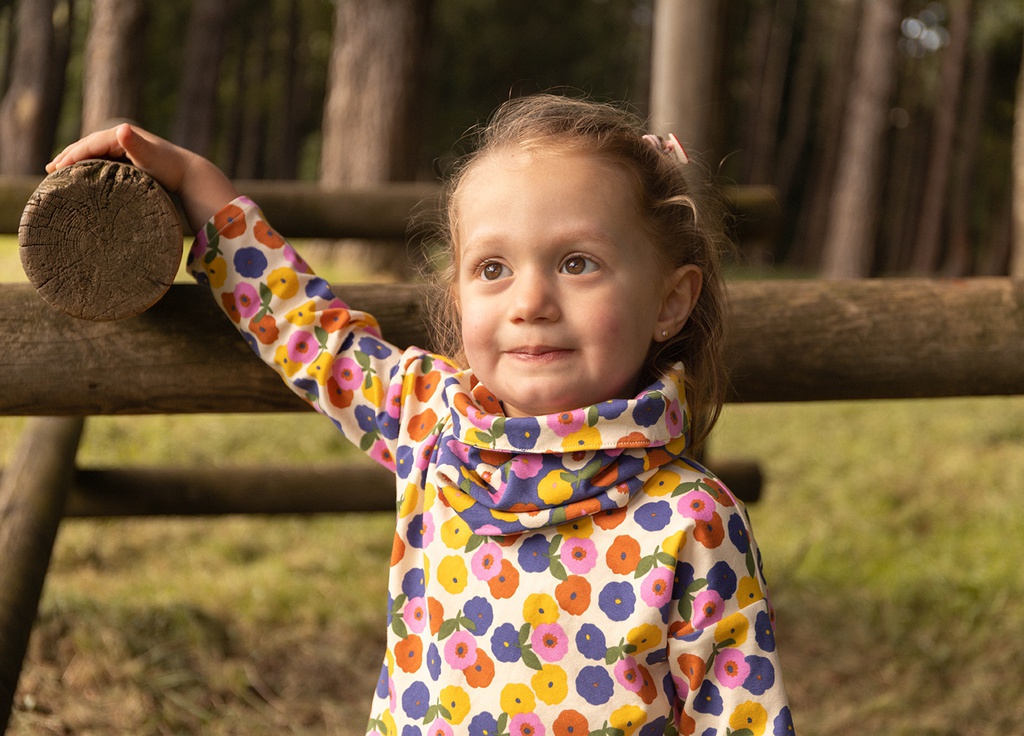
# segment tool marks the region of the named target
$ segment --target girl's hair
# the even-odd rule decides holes
[[[477,149],[457,162],[445,188],[438,233],[440,241],[448,251],[447,267],[432,280],[439,293],[431,301],[435,348],[464,363],[455,285],[458,265],[457,220],[462,183],[476,162],[497,151],[508,150],[550,153],[580,153],[598,157],[624,171],[635,186],[641,219],[658,250],[665,270],[689,264],[697,265],[703,275],[702,287],[694,309],[682,330],[665,342],[652,344],[641,377],[644,386],[654,381],[676,362],[684,363],[690,417],[691,451],[698,452],[720,413],[726,389],[726,374],[723,354],[724,292],[720,268],[720,252],[728,245],[723,218],[724,209],[708,187],[691,183],[696,163],[683,164],[676,156],[661,151],[643,139],[646,125],[639,117],[617,106],[550,94],[542,94],[513,99],[500,106],[486,126],[477,131]]]

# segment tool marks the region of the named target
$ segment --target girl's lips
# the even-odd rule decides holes
[[[506,351],[508,355],[514,358],[530,362],[541,363],[552,362],[568,356],[572,351],[568,349],[549,346],[525,346]]]

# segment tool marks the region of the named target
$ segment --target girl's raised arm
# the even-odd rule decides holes
[[[131,163],[151,176],[167,190],[178,194],[193,232],[197,232],[219,210],[239,195],[230,181],[213,163],[198,155],[137,127],[125,123],[115,127],[93,133],[69,145],[47,165],[46,170],[52,172],[86,159],[95,158],[127,158]]]

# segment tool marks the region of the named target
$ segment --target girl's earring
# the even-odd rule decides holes
[[[661,334],[661,335],[663,339],[667,339],[669,335],[668,331],[667,330],[663,330]]]

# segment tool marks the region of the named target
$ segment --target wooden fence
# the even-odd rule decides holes
[[[303,494],[279,492],[280,470],[248,468],[244,482],[205,470],[77,468],[75,455],[85,416],[119,414],[297,411],[309,409],[256,358],[201,287],[175,284],[154,307],[137,316],[113,322],[81,321],[55,310],[29,284],[5,284],[0,290],[0,415],[33,417],[0,480],[0,723],[6,724],[59,520],[64,516],[184,514],[349,512],[394,509],[393,481],[385,471],[355,465],[305,472],[296,484],[295,470],[288,470],[289,488],[304,487]],[[731,283],[727,352],[732,382],[731,401],[760,402],[1024,394],[1024,285],[1004,278],[957,280],[759,281]],[[433,198],[436,189],[412,184],[373,191],[322,191],[307,184],[241,183],[240,189],[260,202],[271,223],[291,237],[403,238],[416,203]],[[426,343],[418,287],[410,283],[381,289],[364,285],[338,285],[339,296],[377,315],[387,338],[401,346]],[[772,230],[772,204],[763,191],[735,190],[727,193],[751,238]],[[0,232],[14,232],[39,178],[0,178]],[[756,496],[761,481],[756,467],[746,463],[710,460],[713,467],[747,498]],[[246,487],[244,498],[232,489]]]

